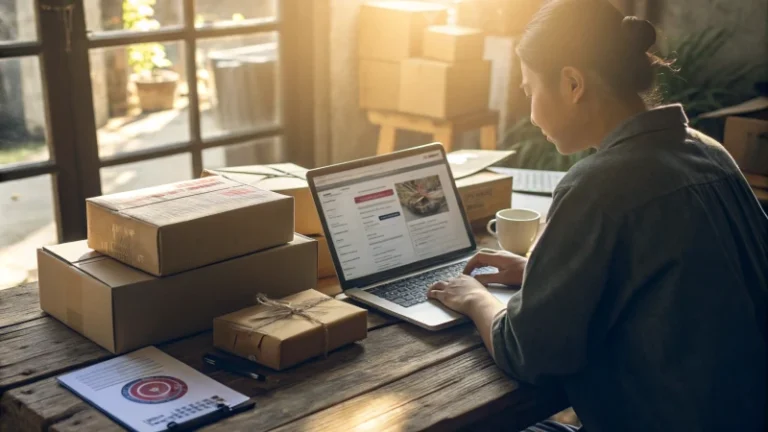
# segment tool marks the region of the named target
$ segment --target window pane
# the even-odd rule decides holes
[[[225,26],[235,26],[275,17],[277,14],[277,0],[251,0],[247,1],[237,0],[195,0],[195,23],[196,27],[214,26],[216,27]]]
[[[102,190],[103,194],[109,194],[127,191],[180,181],[193,179],[191,165],[191,155],[186,153],[177,155],[111,167],[102,168],[100,173]]]
[[[281,137],[274,137],[265,139],[227,146],[207,149],[203,151],[203,165],[205,169],[215,169],[224,167],[276,163],[285,162],[284,151]]]
[[[279,122],[279,86],[277,33],[272,32],[254,35],[200,40],[198,44],[197,57],[200,74],[200,103],[202,132],[203,138],[208,138],[245,130],[274,125]]]
[[[0,3],[0,41],[14,42],[29,41],[33,41],[37,40],[37,27],[36,2],[28,0],[2,0]]]
[[[189,140],[188,90],[184,64],[184,46],[182,42],[150,43],[91,50],[90,57],[94,109],[100,156],[105,157],[116,154],[160,146]]]
[[[86,26],[89,31],[97,32],[123,30],[136,31],[148,31],[175,25],[182,25],[184,17],[182,0],[85,0]]]
[[[51,175],[47,175],[0,183],[0,244],[0,289],[11,287],[27,281],[37,280],[36,263],[36,249],[45,245],[55,244],[57,240],[57,229],[54,214],[53,193]]]
[[[38,57],[20,57],[0,60],[0,167],[9,165],[43,161],[49,159],[49,150],[46,144],[46,109],[42,85],[39,61]]]

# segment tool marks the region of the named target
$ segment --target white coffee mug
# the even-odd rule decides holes
[[[500,245],[505,251],[524,256],[528,253],[536,238],[538,232],[541,217],[539,213],[533,210],[527,209],[505,209],[496,213],[496,218],[489,221],[487,225],[487,229],[490,234],[497,238]]]

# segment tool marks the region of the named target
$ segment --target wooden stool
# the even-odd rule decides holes
[[[395,150],[396,133],[397,129],[401,129],[424,133],[433,135],[434,140],[442,143],[446,152],[450,152],[456,136],[460,133],[471,130],[480,129],[481,133],[481,148],[485,150],[495,150],[497,143],[497,127],[500,115],[495,111],[488,111],[445,120],[395,112],[370,110],[367,117],[371,123],[380,126],[377,151],[378,155],[390,153]]]

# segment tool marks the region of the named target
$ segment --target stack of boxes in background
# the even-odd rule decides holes
[[[484,38],[482,31],[469,28],[446,25],[448,10],[443,6],[430,3],[404,1],[384,2],[378,1],[364,4],[361,9],[359,21],[359,99],[361,108],[391,111],[444,119],[488,110],[491,66],[489,61],[483,60]]]
[[[459,25],[482,29],[486,33],[492,35],[518,35],[522,33],[525,27],[542,5],[542,0],[462,0],[457,3],[456,20]]]
[[[38,253],[40,300],[42,309],[113,353],[120,353],[210,329],[214,318],[253,304],[257,293],[279,298],[315,287],[317,280],[317,242],[294,232],[294,198],[221,177],[210,177],[91,199],[87,201],[88,240],[41,248]]]
[[[446,119],[488,111],[492,64],[483,58],[485,38],[484,32],[478,29],[446,24],[448,20],[448,9],[442,5],[413,1],[375,1],[362,4],[359,20],[359,102],[361,109],[391,111],[439,119]],[[511,200],[512,176],[483,171],[456,181],[470,222],[478,226],[488,221],[498,210],[509,207]]]
[[[762,96],[737,105],[721,109],[701,115],[698,119],[721,119],[724,130],[723,144],[739,166],[756,196],[764,206],[768,208],[768,96]]]

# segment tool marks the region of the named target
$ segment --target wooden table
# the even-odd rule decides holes
[[[269,372],[265,384],[204,366],[200,357],[213,346],[211,331],[159,345],[160,349],[225,384],[252,397],[257,403],[256,409],[208,426],[206,430],[236,431],[349,430],[518,430],[564,409],[568,405],[559,391],[519,385],[502,374],[489,356],[473,326],[468,324],[437,332],[427,331],[370,310],[368,322],[368,339],[335,351],[326,358],[316,359],[282,372]],[[55,376],[111,358],[111,354],[40,310],[37,284],[0,291],[0,431],[109,431],[122,429],[100,412],[55,382]],[[495,247],[495,241],[482,234],[478,239],[481,247]],[[324,280],[321,285],[324,291],[338,290],[338,285]]]

